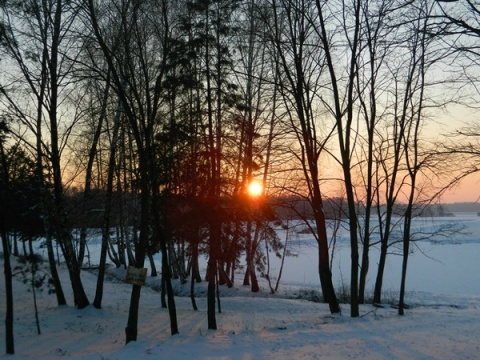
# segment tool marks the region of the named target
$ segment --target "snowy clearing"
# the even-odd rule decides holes
[[[299,299],[286,299],[266,294],[253,296],[246,288],[221,289],[226,293],[222,300],[222,314],[216,315],[219,329],[215,331],[207,330],[206,298],[198,298],[199,311],[193,311],[188,297],[176,297],[180,335],[170,336],[168,312],[160,307],[159,294],[146,286],[142,291],[138,341],[125,345],[124,329],[126,324],[131,286],[121,282],[109,281],[105,284],[104,307],[100,311],[91,306],[80,311],[71,306],[57,307],[54,296],[40,293],[39,300],[41,335],[36,334],[32,295],[21,281],[14,280],[15,306],[15,336],[16,354],[12,356],[2,355],[1,358],[31,359],[49,359],[62,357],[84,359],[136,359],[140,358],[191,359],[342,359],[346,358],[371,359],[477,359],[480,353],[480,302],[478,297],[458,298],[459,302],[448,305],[415,305],[401,318],[392,307],[378,308],[369,305],[361,306],[361,318],[350,319],[348,305],[343,305],[343,315],[331,316],[326,305]],[[84,272],[82,279],[89,294],[94,294],[96,279],[92,273]],[[0,305],[3,313],[5,307],[5,298],[0,296]],[[2,275],[0,283],[2,295],[4,294],[4,280]],[[1,327],[0,338],[5,339],[5,329]],[[5,354],[5,344],[1,342],[0,353]],[[66,270],[62,267],[61,272],[66,284]]]
[[[160,294],[152,289],[159,284],[160,278],[148,277],[148,285],[142,289],[138,334],[138,341],[125,345],[125,333],[130,299],[131,287],[120,280],[124,274],[124,269],[110,269],[104,288],[103,309],[99,310],[91,306],[81,310],[74,309],[67,271],[63,265],[59,269],[68,305],[63,307],[57,307],[55,295],[48,295],[46,290],[38,294],[41,335],[37,335],[32,294],[18,276],[14,280],[14,309],[15,355],[5,355],[5,327],[0,327],[0,359],[48,359],[63,358],[86,359],[276,359],[427,359],[478,359],[480,355],[480,278],[477,261],[464,261],[465,253],[477,259],[480,252],[480,243],[471,239],[478,237],[480,217],[471,221],[469,237],[450,244],[428,244],[424,247],[432,256],[412,257],[412,270],[407,281],[411,285],[407,297],[409,308],[403,317],[397,315],[397,310],[389,305],[379,308],[369,305],[361,305],[361,317],[351,319],[349,305],[342,305],[342,315],[331,316],[327,305],[305,300],[309,292],[318,290],[319,285],[311,285],[316,277],[314,264],[312,270],[306,258],[313,253],[305,245],[297,258],[287,258],[286,264],[288,271],[277,294],[270,295],[264,279],[261,284],[262,292],[255,294],[237,284],[233,289],[221,288],[222,313],[217,315],[218,331],[207,330],[207,304],[204,296],[206,283],[196,284],[198,311],[193,311],[187,291],[189,285],[176,285],[176,303],[180,335],[171,336],[167,309],[160,308]],[[95,293],[96,277],[94,273],[83,270],[82,277],[87,294],[92,302]],[[0,277],[0,314],[5,319],[5,287],[3,273]],[[429,291],[420,290],[428,279],[433,285]],[[398,269],[390,269],[389,274],[394,280]],[[305,273],[312,277],[298,282]],[[450,260],[439,258],[442,254],[449,255]],[[348,268],[344,264],[343,275],[348,274]],[[300,276],[294,279],[296,266]],[[297,266],[303,262],[303,269]]]

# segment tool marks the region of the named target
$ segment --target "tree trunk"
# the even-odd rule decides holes
[[[351,317],[358,317],[359,315],[358,277],[359,260],[358,243],[358,232],[356,207],[350,171],[350,161],[345,158],[344,161],[344,174],[349,212],[349,217],[351,257],[351,280],[350,285],[351,301],[350,299],[351,307]]]
[[[13,295],[12,279],[13,277],[10,259],[11,249],[9,246],[7,226],[4,214],[1,214],[6,210],[4,207],[0,209],[0,235],[3,249],[4,265],[5,287],[6,306],[5,329],[6,353],[9,354],[14,354],[14,318]],[[3,187],[0,191],[0,197],[3,199],[9,188],[9,177],[7,161],[4,147],[3,134],[0,132],[0,170],[3,169],[1,183],[3,183]]]
[[[35,148],[36,154],[36,169],[38,181],[40,185],[42,193],[42,208],[44,225],[46,236],[46,243],[50,272],[55,290],[55,294],[57,298],[57,302],[59,306],[66,305],[66,300],[57,269],[54,251],[52,241],[52,220],[51,199],[45,183],[43,171],[44,171],[43,156],[42,124],[43,112],[43,105],[45,96],[47,76],[47,70],[48,48],[46,43],[44,43],[41,66],[42,66],[40,91],[39,92],[37,104],[36,125],[36,144]]]
[[[78,307],[76,308],[82,309],[89,305],[89,301],[85,292],[81,279],[80,274],[80,270],[74,250],[70,233],[64,231],[61,238],[62,247],[63,253],[66,263],[72,287],[74,299],[74,304]]]
[[[104,224],[102,231],[102,240],[100,254],[98,275],[97,278],[96,290],[95,297],[93,303],[94,307],[101,310],[103,295],[103,288],[105,272],[106,264],[107,251],[109,234],[108,235],[109,230],[106,227],[107,224]]]
[[[82,225],[80,229],[80,234],[79,238],[78,251],[77,260],[79,264],[79,267],[82,268],[85,256],[86,245],[87,239],[87,229],[85,225]]]
[[[407,269],[409,253],[410,239],[410,235],[412,211],[411,212],[413,204],[409,204],[405,216],[404,234],[403,241],[403,255],[402,260],[401,281],[399,299],[399,304],[398,311],[399,315],[404,315],[404,311],[405,305],[404,301],[405,297],[406,280],[407,274]]]
[[[362,258],[359,281],[358,300],[360,304],[364,304],[365,302],[365,293],[366,281],[369,268],[369,242],[365,243],[366,238],[364,241],[362,254]]]
[[[100,256],[99,270],[97,280],[96,292],[94,302],[94,306],[97,308],[101,308],[103,296],[103,287],[106,263],[106,259],[108,248],[110,244],[110,227],[111,229],[110,221],[112,204],[113,184],[115,169],[115,154],[117,145],[119,129],[120,129],[121,111],[121,103],[120,100],[117,104],[117,110],[115,115],[113,132],[110,147],[110,151],[107,181],[107,187],[104,208],[104,216],[102,232],[102,240]]]
[[[138,332],[138,319],[140,296],[141,290],[141,286],[137,285],[132,285],[132,291],[130,300],[129,313],[127,323],[125,330],[126,338],[126,342],[127,344],[132,341],[136,341]]]
[[[192,271],[192,275],[190,281],[190,297],[193,309],[196,311],[198,310],[195,297],[195,281],[193,273],[193,266],[191,270]]]
[[[194,286],[195,282],[201,282],[201,278],[199,270],[198,259],[198,242],[194,239],[195,243],[190,245],[192,249],[191,268],[191,276],[190,295],[192,306],[194,310],[198,310],[198,308],[196,304]]]
[[[257,280],[254,262],[255,252],[255,245],[253,240],[252,242],[252,220],[247,220],[246,240],[245,244],[246,250],[246,266],[247,270],[245,274],[244,285],[251,285],[251,292],[258,292],[259,290],[258,280]]]
[[[53,247],[52,239],[48,231],[47,233],[46,240],[47,253],[49,264],[50,272],[55,289],[55,293],[57,298],[57,302],[59,306],[66,305],[66,300],[60,280],[57,269],[55,255]]]
[[[199,255],[198,244],[197,239],[195,243],[196,244],[192,244],[192,257],[191,266],[192,278],[194,278],[197,283],[203,282],[202,281],[201,274],[200,274],[198,257]]]
[[[147,254],[148,257],[151,269],[151,276],[154,277],[158,276],[158,275],[155,263],[153,256],[149,250]]]
[[[125,233],[123,226],[116,226],[116,243],[118,251],[118,255],[115,259],[119,262],[116,262],[117,267],[124,266],[125,268],[127,263],[126,261],[125,252],[126,248]]]
[[[169,312],[170,323],[171,335],[179,334],[176,312],[176,308],[171,280],[171,275],[170,268],[168,263],[168,259],[166,241],[163,232],[161,228],[158,229],[159,240],[161,244],[162,248],[162,277],[164,281],[166,289],[167,296],[167,300]]]
[[[388,240],[384,238],[381,242],[380,255],[377,272],[374,291],[374,297],[373,301],[376,305],[381,303],[382,293],[383,278],[386,261],[388,246]]]
[[[260,288],[259,289],[258,279],[256,273],[255,262],[257,253],[258,245],[258,234],[259,236],[258,229],[259,229],[257,220],[255,222],[256,226],[255,226],[253,239],[251,241],[251,249],[250,253],[251,259],[250,267],[251,287],[251,291],[254,292],[259,292]],[[249,230],[247,226],[248,235],[246,236],[251,237],[251,224]],[[251,223],[251,221],[248,222]]]
[[[92,176],[94,160],[97,153],[97,145],[99,141],[104,120],[106,116],[107,103],[109,95],[110,85],[110,71],[108,71],[106,81],[102,102],[102,106],[101,111],[97,125],[89,152],[87,166],[86,165],[85,186],[83,197],[84,203],[89,199],[91,190]],[[86,230],[86,226],[84,224],[80,230],[79,250],[78,259],[79,265],[81,268],[84,258],[85,250],[87,238]]]
[[[330,311],[332,314],[341,312],[337,297],[334,288],[332,280],[332,276],[329,264],[329,254],[325,221],[322,208],[316,216],[316,223],[318,235],[318,253],[319,263],[318,268],[322,292],[325,302],[329,304]]]
[[[53,33],[51,51],[51,55],[49,63],[50,83],[50,107],[48,110],[50,124],[51,154],[51,163],[53,175],[53,181],[54,207],[55,211],[54,218],[54,226],[57,240],[61,245],[69,273],[74,297],[74,303],[80,309],[90,305],[84,290],[80,275],[80,270],[74,249],[64,207],[63,190],[59,145],[58,122],[57,115],[59,83],[58,80],[58,63],[59,47],[61,39],[61,27],[63,7],[61,0],[57,0],[57,2],[54,16]]]
[[[161,290],[160,294],[161,300],[161,307],[166,309],[168,307],[166,299],[166,271],[163,271],[163,254],[162,257],[162,266],[161,285]]]
[[[146,169],[142,167],[144,172],[140,180],[141,184],[141,214],[140,235],[137,245],[136,243],[135,260],[135,268],[143,268],[148,240],[150,211],[150,203],[149,205],[150,195],[147,177],[145,173]],[[126,329],[125,327],[126,343],[137,340],[139,303],[140,302],[141,286],[136,285],[132,285],[132,291],[130,301],[129,314]],[[145,162],[145,157],[142,158]]]
[[[216,285],[216,276],[217,266],[214,251],[210,251],[210,257],[208,262],[207,279],[208,280],[207,295],[208,329],[212,330],[216,330],[217,326],[215,312],[215,301],[216,293],[215,295]]]
[[[6,351],[7,354],[14,354],[14,316],[13,299],[12,276],[12,272],[10,260],[10,250],[8,244],[7,232],[2,220],[0,220],[2,223],[0,226],[0,234],[2,241],[4,260],[5,291],[6,303],[5,331]]]
[[[18,244],[18,240],[15,236],[12,240],[13,246],[13,256],[18,257],[19,255]]]

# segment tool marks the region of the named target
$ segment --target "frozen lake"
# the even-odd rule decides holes
[[[424,292],[440,295],[480,295],[480,217],[475,213],[457,213],[455,217],[443,218],[420,218],[414,220],[415,236],[433,231],[446,224],[454,226],[460,232],[447,237],[443,236],[434,236],[427,240],[420,240],[410,246],[413,252],[410,256],[407,271],[407,291]],[[293,283],[307,286],[319,284],[318,275],[316,269],[318,261],[316,242],[310,235],[296,234],[291,241],[292,250],[298,253],[298,257],[290,257],[286,259],[282,279],[282,283]],[[342,230],[338,238],[332,265],[332,271],[335,287],[342,283],[348,286],[350,281],[350,248],[346,230]],[[400,284],[402,257],[394,254],[388,254],[384,280],[384,291],[398,291]],[[367,285],[367,292],[373,290],[377,269],[379,251],[376,246],[370,249],[370,267]],[[275,260],[272,269],[273,273],[278,272],[279,261]]]
[[[410,248],[413,252],[409,258],[407,285],[407,292],[424,293],[426,297],[445,296],[480,296],[480,217],[475,213],[456,213],[454,217],[422,218],[415,219],[413,224],[414,232],[413,237],[418,238],[420,234],[429,234],[443,226],[454,227],[459,231],[451,236],[435,236],[415,242]],[[319,289],[317,244],[312,235],[296,231],[290,231],[288,247],[298,256],[286,258],[279,289],[293,285],[300,287]],[[339,288],[343,283],[348,288],[350,281],[350,250],[348,232],[341,228],[338,234],[332,266],[332,271],[335,287]],[[384,292],[398,292],[400,287],[401,265],[402,259],[400,255],[388,254],[383,286]],[[378,248],[374,247],[370,251],[370,267],[365,295],[372,293],[377,270]],[[100,235],[90,240],[88,246],[91,264],[98,264]],[[270,276],[274,283],[280,267],[280,260],[271,253],[270,260]],[[157,271],[161,269],[160,262],[161,256],[156,254]],[[278,230],[279,238],[285,240],[285,231]],[[46,252],[43,247],[37,250],[46,258]],[[241,275],[237,275],[236,281],[240,283]],[[206,265],[205,259],[200,263]],[[148,260],[144,265],[149,266]]]

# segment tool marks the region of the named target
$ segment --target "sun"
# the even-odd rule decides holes
[[[253,197],[257,197],[263,194],[263,186],[261,182],[253,180],[248,186],[247,190],[249,195]]]

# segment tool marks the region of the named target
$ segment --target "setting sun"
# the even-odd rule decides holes
[[[262,195],[263,190],[263,186],[261,182],[257,181],[252,181],[248,186],[248,195],[256,197]]]

